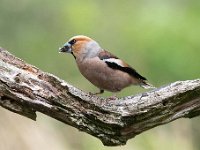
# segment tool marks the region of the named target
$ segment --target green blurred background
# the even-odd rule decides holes
[[[58,53],[58,48],[64,44],[69,38],[75,35],[81,34],[89,36],[98,41],[103,48],[108,50],[123,59],[136,69],[143,75],[148,78],[151,83],[158,87],[179,80],[185,80],[199,78],[200,72],[200,1],[196,0],[170,0],[166,1],[162,0],[128,0],[124,1],[90,0],[64,0],[57,1],[51,0],[0,0],[0,46],[8,50],[15,55],[45,71],[53,74],[65,80],[69,83],[85,91],[95,92],[98,90],[80,75],[72,56]],[[199,125],[200,121],[199,117],[192,119],[180,119],[170,124],[158,127],[137,136],[133,139],[129,140],[125,147],[104,147],[100,141],[89,135],[53,119],[38,113],[38,120],[35,122],[0,108],[0,150],[36,150],[40,149],[57,150],[97,150],[95,149],[108,150],[200,150],[200,129]],[[129,87],[117,95],[122,96],[134,94],[145,91],[138,87]],[[102,96],[108,96],[112,94],[107,92]]]

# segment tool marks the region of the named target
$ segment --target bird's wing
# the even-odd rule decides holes
[[[105,51],[100,52],[98,56],[100,59],[100,60],[104,61],[107,65],[109,67],[113,69],[119,70],[123,72],[127,73],[131,76],[141,80],[146,80],[146,78],[142,76],[138,73],[137,72],[137,71],[121,60],[117,57],[107,51],[103,50]]]
[[[118,59],[120,59],[109,52],[105,50],[104,50],[99,53],[99,57],[101,60],[113,58]]]

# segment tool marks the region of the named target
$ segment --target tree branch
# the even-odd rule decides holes
[[[63,122],[80,130],[88,133],[100,139],[104,145],[113,146],[126,144],[127,140],[134,137],[139,134],[156,126],[167,123],[182,117],[191,118],[200,115],[200,79],[184,81],[178,81],[152,91],[132,96],[122,98],[115,100],[110,100],[95,96],[85,93],[51,74],[43,72],[37,68],[12,55],[4,49],[0,48],[0,106],[19,114],[35,120],[37,111],[45,114]]]

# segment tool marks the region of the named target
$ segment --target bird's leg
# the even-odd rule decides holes
[[[95,94],[95,95],[99,94],[103,94],[104,92],[104,90],[100,89],[100,91],[96,93]]]
[[[104,92],[104,90],[100,89],[100,91],[95,93],[91,93],[90,91],[90,95],[94,95],[103,94]]]

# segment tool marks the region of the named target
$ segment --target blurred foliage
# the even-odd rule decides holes
[[[147,1],[143,0],[109,1],[103,0],[99,1],[95,0],[76,0],[72,1],[66,0],[55,1],[51,0],[18,0],[14,1],[8,0],[0,0],[0,46],[7,49],[13,54],[42,69],[58,76],[82,90],[95,92],[97,89],[81,76],[77,68],[73,57],[69,55],[62,55],[58,53],[58,48],[64,44],[69,38],[75,35],[81,34],[89,36],[98,41],[103,48],[108,50],[125,60],[143,75],[148,78],[151,83],[158,87],[178,80],[183,80],[199,78],[200,70],[200,1],[194,0],[170,0],[166,1],[158,0]],[[185,120],[182,119],[168,125],[162,126],[146,132],[129,141],[125,147],[106,148],[96,139],[84,133],[77,132],[75,129],[40,114],[39,119],[36,123],[2,109],[0,109],[0,150],[21,149],[19,150],[54,149],[60,150],[65,149],[76,150],[111,149],[115,150],[122,149],[127,150],[131,149],[140,150],[200,150],[199,140],[200,136],[199,119]],[[117,95],[122,96],[133,94],[144,91],[144,90],[138,87],[129,87]],[[112,95],[107,92],[104,96]]]

